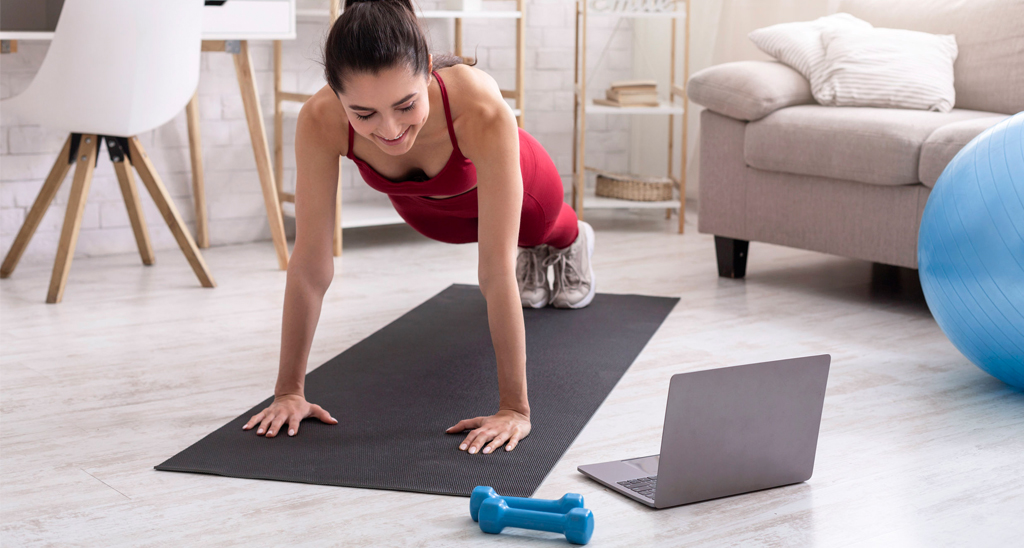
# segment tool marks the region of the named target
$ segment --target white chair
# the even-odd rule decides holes
[[[67,130],[70,134],[1,267],[0,277],[5,278],[11,274],[72,165],[77,164],[46,302],[61,302],[101,141],[105,141],[118,178],[143,263],[153,265],[154,257],[131,167],[135,168],[203,287],[215,287],[215,283],[195,243],[136,135],[164,124],[181,111],[197,89],[199,75],[203,0],[65,0],[46,58],[25,93],[0,103],[6,116],[15,111],[22,122]]]

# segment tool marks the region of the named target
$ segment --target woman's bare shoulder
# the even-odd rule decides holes
[[[500,88],[494,79],[489,74],[472,66],[460,64],[438,71],[444,82],[453,116],[458,119],[462,113],[472,113],[475,117],[482,114],[508,108],[502,97]]]
[[[501,152],[508,139],[515,139],[517,135],[517,126],[513,111],[503,98],[499,87],[492,77],[479,69],[465,65],[456,65],[439,72],[447,89],[455,132],[463,153],[472,160],[485,160],[497,150]]]
[[[329,86],[324,86],[304,103],[300,111],[296,131],[310,138],[310,142],[316,146],[321,146],[335,149],[342,154],[347,153],[348,141],[348,122],[346,113],[340,101]]]

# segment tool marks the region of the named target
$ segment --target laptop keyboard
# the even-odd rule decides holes
[[[648,498],[654,501],[657,480],[657,476],[652,476],[618,482],[617,483],[624,487]]]

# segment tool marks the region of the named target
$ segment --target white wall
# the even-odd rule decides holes
[[[747,37],[748,33],[757,28],[790,21],[811,20],[835,11],[838,0],[692,0],[690,34],[690,74],[716,64],[740,60],[757,59],[767,60],[771,58],[759,51]],[[667,163],[667,117],[644,116],[635,118],[631,138],[631,163],[639,173],[664,176]],[[658,78],[660,82],[668,82],[669,52],[669,25],[663,21],[638,21],[634,32],[633,55],[638,77]],[[695,199],[699,194],[699,122],[701,107],[690,103],[688,127],[687,195]],[[681,82],[684,50],[680,33],[677,54],[677,71]],[[673,167],[678,174],[680,157],[676,143]],[[681,138],[681,125],[676,120],[677,139]],[[662,92],[667,95],[667,88],[661,88]]]
[[[211,242],[220,245],[270,239],[270,235],[231,57],[222,53],[203,53],[199,95]],[[574,2],[566,0],[527,0],[527,130],[537,137],[556,161],[567,188],[571,165]],[[44,128],[21,125],[0,107],[0,252],[6,253],[66,136]],[[81,256],[135,252],[136,247],[113,170],[104,150],[89,194],[76,255]],[[184,113],[166,125],[141,137],[188,225],[194,229],[189,157]],[[510,20],[465,21],[465,53],[478,55],[479,67],[494,75],[503,88],[514,86],[515,24]],[[299,21],[297,40],[284,42],[284,89],[311,93],[323,86],[319,49],[327,30],[326,21]],[[629,168],[629,117],[589,117],[588,153],[598,167],[625,170]],[[0,56],[0,99],[16,95],[26,88],[45,56],[47,43],[21,41],[18,53]],[[53,258],[59,236],[70,183],[70,174],[26,252],[26,260]],[[630,76],[632,36],[628,23],[613,39],[602,69],[593,72],[592,89],[603,89],[608,81]],[[253,42],[252,51],[256,79],[268,132],[272,127],[272,65],[271,42]],[[147,195],[144,199],[146,217],[156,249],[177,247]],[[294,187],[294,114],[285,117],[285,189]],[[359,179],[353,166],[346,161],[344,197],[349,200],[379,197]],[[452,22],[434,21],[426,25],[437,50],[448,49]],[[611,34],[611,29],[592,24],[588,42],[602,45]],[[326,0],[299,0],[299,8],[326,7]],[[514,10],[515,2],[487,2]],[[437,8],[441,2],[420,2],[424,9]]]

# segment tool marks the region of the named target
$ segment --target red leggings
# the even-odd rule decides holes
[[[577,217],[573,209],[564,202],[562,181],[556,167],[550,157],[537,141],[525,131],[520,130],[520,160],[524,190],[518,245],[522,247],[532,247],[545,244],[558,248],[566,248],[574,242],[578,234]],[[477,188],[451,198],[435,199],[418,196],[389,195],[398,214],[413,228],[429,238],[448,243],[469,243],[478,241],[478,207]]]

